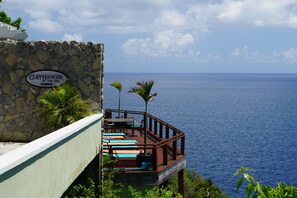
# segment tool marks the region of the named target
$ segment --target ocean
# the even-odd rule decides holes
[[[185,132],[186,138],[187,167],[194,169],[206,179],[210,179],[231,197],[244,197],[245,186],[237,193],[235,189],[237,178],[233,176],[235,171],[241,166],[249,167],[256,171],[251,173],[261,184],[275,186],[280,181],[297,186],[297,74],[177,74],[105,73],[104,80],[104,108],[118,108],[118,91],[109,85],[113,81],[120,81],[123,86],[121,97],[121,109],[144,111],[145,104],[139,96],[127,92],[137,81],[154,79],[155,83],[152,91],[157,93],[155,100],[149,103],[148,112],[173,125]]]

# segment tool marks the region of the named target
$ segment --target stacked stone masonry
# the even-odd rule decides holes
[[[79,42],[72,41],[68,42],[41,41],[31,42],[6,40],[8,41],[0,41],[0,141],[28,142],[50,133],[52,129],[45,126],[37,110],[39,97],[47,88],[42,88],[31,85],[26,81],[26,77],[29,73],[40,70],[55,70],[63,73],[67,75],[69,79],[81,94],[82,98],[89,100],[93,111],[98,112],[102,112],[103,90],[103,74],[104,52],[103,44]]]

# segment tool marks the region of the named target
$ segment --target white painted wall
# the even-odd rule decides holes
[[[60,197],[69,186],[80,174],[85,168],[95,157],[100,152],[101,144],[101,121],[104,114],[95,114],[74,123],[61,129],[18,148],[1,156],[0,157],[0,198],[40,197],[47,198]]]
[[[24,40],[28,37],[28,33],[26,32],[21,32],[21,31],[16,29],[15,27],[5,24],[1,22],[0,23],[0,39],[4,39],[19,40]]]

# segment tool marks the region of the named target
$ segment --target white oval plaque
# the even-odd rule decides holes
[[[53,87],[57,86],[63,83],[67,80],[67,76],[64,74],[58,71],[50,70],[40,70],[31,73],[27,75],[26,79],[29,84],[40,87],[47,87],[45,88]]]

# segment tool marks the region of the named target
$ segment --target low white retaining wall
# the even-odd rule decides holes
[[[4,23],[0,22],[0,39],[4,39],[19,40],[24,40],[28,37],[28,33],[27,32],[23,32],[12,26]]]
[[[50,134],[38,139],[10,152],[0,156],[0,186],[1,198],[8,198],[31,197],[29,198],[40,197],[47,198],[60,197],[71,184],[94,158],[100,151],[101,145],[101,122],[104,114],[95,114],[56,131]]]

